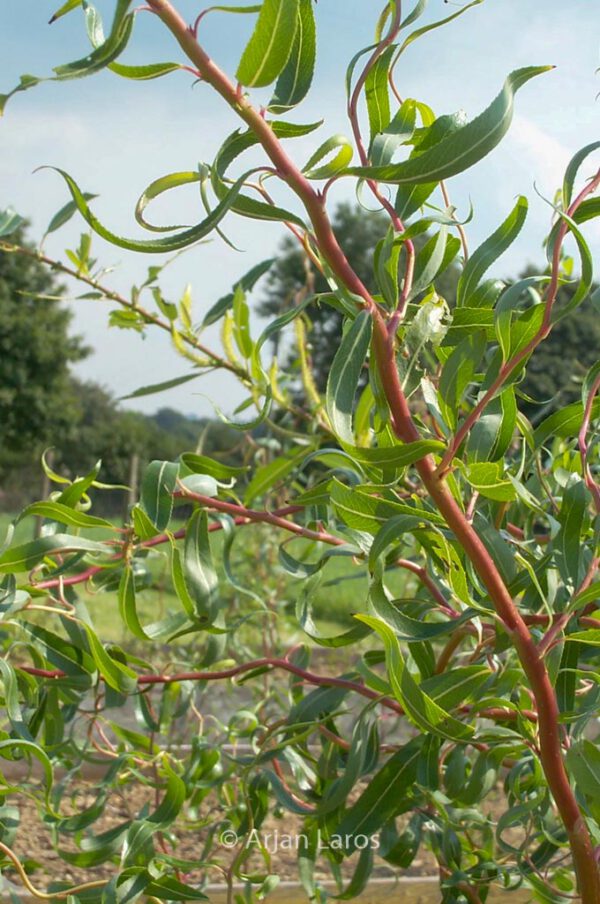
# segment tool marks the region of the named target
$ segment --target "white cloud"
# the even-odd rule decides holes
[[[572,155],[572,150],[561,141],[546,132],[535,121],[518,114],[514,116],[508,141],[514,151],[515,159],[521,158],[522,165],[533,171],[540,191],[552,194],[561,184],[565,169]]]
[[[438,114],[464,106],[472,117],[485,108],[498,90],[508,70],[536,62],[555,62],[559,68],[520,92],[513,126],[499,149],[467,173],[451,181],[452,199],[464,213],[472,196],[476,214],[468,229],[473,248],[504,219],[517,193],[528,194],[533,208],[522,234],[499,264],[498,275],[514,276],[530,258],[540,260],[542,239],[552,212],[533,192],[533,182],[549,198],[560,185],[565,165],[576,148],[597,137],[597,108],[593,99],[599,83],[592,75],[598,59],[595,5],[591,0],[569,5],[557,0],[505,0],[481,5],[448,29],[440,29],[411,47],[398,74],[404,94],[432,102]],[[98,215],[117,232],[139,235],[132,214],[136,198],[149,182],[166,172],[193,169],[199,160],[212,160],[221,140],[240,123],[201,85],[190,91],[183,76],[144,86],[121,82],[107,74],[89,81],[44,86],[13,99],[0,126],[0,208],[10,203],[31,219],[37,236],[68,197],[58,175],[30,173],[43,162],[65,167],[87,190],[102,193],[94,204]],[[326,117],[324,131],[288,145],[296,161],[303,162],[325,137],[337,131],[349,133],[343,114],[343,62],[369,40],[372,16],[363,0],[331,0],[319,5],[321,55],[313,97],[294,119],[306,122]],[[106,329],[106,310],[81,301],[76,324],[97,352],[84,366],[85,374],[122,392],[184,372],[165,335],[143,341],[132,334]],[[188,281],[193,283],[197,317],[253,263],[273,253],[282,234],[281,228],[230,217],[225,230],[247,253],[238,256],[218,240],[191,252],[168,271],[167,292],[175,301]],[[49,0],[22,0],[14,5],[14,36],[25,35],[28,50],[38,42],[40,71],[73,54],[68,43],[76,19],[66,18],[48,46],[43,15],[40,20],[38,7]],[[164,395],[133,403],[150,411],[165,400],[185,410],[210,410],[196,392],[207,392],[229,411],[242,397],[237,388],[213,375]],[[184,189],[154,205],[149,215],[158,222],[196,221],[201,215],[195,190]],[[143,274],[149,261],[93,239],[102,262],[123,262],[110,281],[123,291]],[[210,18],[205,25],[218,59],[232,72],[239,35],[231,42],[231,21],[236,20],[245,35],[248,17]],[[149,17],[141,17],[135,33],[143,49],[159,58],[171,58],[173,47]],[[82,222],[75,220],[47,246],[58,255],[76,241]],[[351,180],[340,180],[331,202],[353,194]],[[585,225],[596,251],[600,229],[597,221]],[[198,6],[194,0],[181,0],[182,12],[192,19]],[[23,67],[13,59],[14,73],[4,76],[9,86]],[[431,3],[429,16],[439,15],[442,2]],[[524,26],[515,33],[512,25],[520,17]],[[41,23],[38,32],[30,32],[38,18]]]

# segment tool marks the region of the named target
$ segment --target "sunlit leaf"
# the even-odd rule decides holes
[[[509,75],[502,91],[485,111],[466,125],[431,148],[405,162],[378,167],[353,167],[346,170],[347,174],[395,184],[420,184],[440,181],[464,171],[478,162],[496,147],[508,130],[512,119],[515,93],[530,79],[554,67],[543,66],[518,69]]]
[[[293,37],[296,30],[298,19],[298,0],[263,0],[255,29],[242,55],[236,74],[237,81],[248,87],[262,87],[271,84],[282,72],[291,53]]]
[[[316,32],[312,0],[299,0],[297,13],[298,19],[293,42],[289,58],[277,81],[274,94],[269,103],[269,110],[276,114],[283,113],[297,105],[302,101],[308,92],[312,82],[315,64],[316,48]]]

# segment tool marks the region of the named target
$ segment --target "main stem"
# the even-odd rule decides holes
[[[502,622],[514,645],[536,701],[538,715],[539,753],[544,772],[569,838],[582,901],[586,904],[600,904],[600,876],[589,832],[570,785],[563,761],[557,700],[547,670],[525,622],[521,616],[491,556],[451,493],[445,481],[438,473],[430,456],[416,463],[417,469],[435,504],[472,563],[487,591]],[[377,365],[392,416],[393,428],[398,437],[405,442],[414,442],[420,438],[411,416],[400,383],[396,366],[390,356],[385,324],[376,316],[374,340]]]
[[[486,587],[497,612],[512,639],[535,698],[538,711],[540,759],[551,791],[567,831],[583,904],[600,904],[600,877],[589,832],[570,785],[563,762],[559,726],[559,713],[555,695],[549,677],[526,625],[519,613],[493,560],[450,492],[442,477],[437,475],[433,458],[427,457],[416,463],[422,481]],[[388,340],[386,325],[378,308],[367,289],[349,264],[332,229],[322,197],[290,159],[268,123],[203,50],[181,16],[168,0],[147,0],[148,5],[167,26],[205,81],[217,91],[254,133],[281,177],[302,202],[311,221],[320,252],[342,284],[361,299],[373,316],[375,359],[390,410],[395,433],[405,442],[417,441],[419,437],[400,383],[392,344]]]

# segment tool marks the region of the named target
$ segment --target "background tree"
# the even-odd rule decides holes
[[[211,453],[222,453],[237,443],[239,436],[220,421],[189,417],[171,408],[162,408],[154,415],[122,410],[110,392],[92,381],[81,381],[73,375],[70,366],[90,354],[81,337],[71,334],[72,313],[61,301],[65,291],[54,272],[34,257],[0,252],[0,509],[15,511],[38,495],[40,480],[40,456],[45,448],[52,447],[54,467],[71,478],[89,472],[100,458],[103,464],[102,477],[104,483],[128,484],[132,455],[138,455],[142,467],[155,458],[176,458],[184,451],[194,450],[200,442]],[[121,494],[103,494],[99,507],[106,511],[121,510]],[[25,223],[14,234],[15,241],[29,250],[33,249]]]
[[[580,399],[581,382],[586,372],[596,359],[595,351],[600,345],[600,322],[597,313],[589,299],[578,308],[575,316],[565,318],[557,323],[547,340],[536,349],[520,388],[526,397],[519,400],[519,406],[526,415],[535,421],[548,412]],[[388,229],[388,219],[381,211],[369,211],[345,201],[337,207],[333,216],[333,223],[341,245],[353,269],[370,291],[377,291],[373,271],[373,257],[376,246]],[[261,315],[272,318],[293,305],[297,294],[306,284],[306,259],[294,238],[285,237],[280,246],[280,253],[269,274],[266,294],[258,309]],[[320,391],[324,391],[337,346],[342,314],[327,304],[311,305],[308,311],[311,325],[309,343],[316,384]],[[436,280],[436,290],[453,308],[459,270],[453,266],[443,272]],[[314,278],[314,292],[321,293],[330,291],[326,279],[311,267]],[[558,290],[557,306],[564,306],[576,290],[567,285]],[[287,366],[293,368],[296,351],[292,348],[284,359]],[[533,274],[535,270],[528,267],[520,278]],[[424,242],[417,239],[417,248]]]
[[[230,456],[229,451],[240,439],[237,433],[220,422],[187,416],[171,408],[162,408],[154,415],[120,409],[116,400],[106,389],[93,382],[82,382],[74,380],[77,391],[77,407],[70,430],[57,437],[54,446],[57,469],[72,478],[89,472],[98,460],[102,461],[102,481],[110,484],[125,485],[129,484],[132,457],[137,455],[141,472],[151,460],[164,458],[166,452],[171,459],[177,459],[182,452],[193,451],[200,446],[211,454],[224,455],[229,459],[235,457],[235,450]],[[104,493],[98,495],[99,508],[104,511],[120,511],[122,506],[122,493],[108,495]]]
[[[519,406],[534,423],[550,411],[579,400],[581,396],[581,385],[586,373],[597,359],[597,350],[600,345],[600,322],[597,310],[588,298],[579,307],[573,316],[569,316],[558,322],[546,340],[535,351],[530,360],[525,377],[519,388],[535,402],[522,399]],[[557,304],[563,306],[571,299],[576,289],[564,285],[558,292]]]
[[[0,478],[20,453],[38,452],[71,422],[76,398],[70,372],[70,365],[86,357],[89,351],[80,338],[69,333],[72,314],[59,300],[64,291],[51,270],[32,258],[0,252]],[[23,225],[15,235],[15,240],[29,245]]]
[[[383,212],[367,210],[343,201],[334,211],[332,221],[341,246],[354,271],[371,292],[377,292],[373,269],[373,257],[377,243],[385,236],[390,221]],[[268,285],[264,299],[257,309],[261,315],[272,318],[292,306],[297,295],[306,284],[307,277],[305,256],[294,239],[287,237],[281,243],[279,256],[268,277]],[[320,391],[324,391],[337,346],[339,334],[343,318],[341,313],[326,304],[311,305],[308,313],[311,325],[308,338],[316,386]],[[441,274],[436,283],[437,292],[452,304],[455,294],[458,271],[455,267],[450,267]],[[325,293],[331,290],[324,276],[311,267],[311,271],[314,275],[314,293]],[[293,365],[296,353],[292,349],[288,354],[286,363],[288,367]],[[418,249],[426,240],[418,236],[415,244]]]

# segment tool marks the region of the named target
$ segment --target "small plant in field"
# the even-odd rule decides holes
[[[101,490],[98,470],[70,482],[46,468],[57,490],[19,515],[45,519],[40,538],[24,545],[8,538],[0,556],[4,655],[0,665],[6,711],[0,744],[1,758],[37,760],[45,780],[25,783],[63,859],[81,870],[112,863],[111,878],[51,883],[57,898],[72,901],[189,901],[203,899],[207,883],[222,881],[239,901],[261,900],[277,884],[280,868],[259,834],[281,824],[297,829],[298,874],[311,900],[330,895],[315,871],[327,866],[344,900],[362,892],[375,865],[405,870],[424,847],[437,859],[443,902],[484,902],[492,887],[529,889],[535,900],[600,903],[600,753],[595,734],[599,702],[600,589],[598,447],[600,364],[593,366],[582,383],[582,398],[533,427],[519,411],[520,386],[533,351],[593,293],[592,259],[582,231],[599,212],[597,142],[574,155],[554,202],[545,269],[507,286],[490,276],[495,261],[518,236],[527,215],[527,199],[520,196],[498,228],[473,251],[449,198],[448,180],[491,153],[510,127],[516,93],[551,66],[514,70],[485,111],[468,122],[461,114],[437,116],[423,100],[400,97],[396,73],[406,47],[481,2],[477,0],[424,27],[418,22],[428,3],[384,3],[372,43],[353,58],[347,71],[349,137],[325,137],[307,161],[296,162],[293,138],[314,135],[318,126],[287,119],[310,91],[315,59],[315,11],[311,0],[266,0],[256,7],[215,7],[213,14],[253,13],[254,26],[235,73],[226,73],[202,48],[202,12],[190,26],[170,0],[115,1],[113,21],[105,33],[97,9],[82,0],[67,0],[54,20],[82,7],[92,47],[89,56],[53,70],[56,82],[108,69],[125,79],[153,79],[183,68],[234,111],[241,126],[224,139],[215,159],[193,171],[159,176],[138,200],[135,217],[151,238],[121,238],[95,216],[88,196],[68,172],[57,170],[72,198],[49,225],[52,231],[78,212],[90,227],[67,265],[10,242],[20,218],[7,211],[0,222],[2,253],[35,256],[115,305],[110,322],[137,330],[164,329],[193,368],[186,381],[218,367],[233,373],[248,390],[236,424],[250,438],[244,466],[234,467],[196,452],[149,465],[129,523],[121,530],[90,513],[90,493]],[[257,339],[251,332],[248,295],[272,262],[257,265],[197,322],[188,293],[175,305],[161,292],[159,264],[128,298],[110,290],[90,254],[93,233],[134,253],[161,254],[179,251],[220,230],[233,215],[282,223],[306,255],[306,286]],[[372,262],[378,292],[369,292],[341,250],[328,213],[328,191],[342,177],[369,191],[389,220]],[[121,61],[137,15],[150,12],[178,43],[178,62],[132,66]],[[307,331],[316,304],[329,306],[344,318],[324,394],[313,380]],[[146,219],[153,199],[186,183],[199,185],[205,214],[195,227],[162,228]],[[176,604],[159,621],[144,622],[137,606],[154,557],[166,555]],[[109,591],[136,649],[101,642],[84,590]],[[148,801],[117,827],[96,829],[111,792],[133,785],[147,789]],[[101,753],[106,769],[93,804],[74,814],[66,805],[78,770]],[[7,797],[0,811],[0,852],[31,893],[41,897],[14,852],[13,804]],[[283,373],[268,358],[268,340],[289,325],[297,347],[298,373]],[[348,622],[343,629],[315,625],[315,600],[324,619],[332,584],[345,588]],[[255,527],[264,537],[241,583],[234,543]],[[462,269],[453,309],[435,292],[441,276],[453,262]],[[206,347],[203,328],[222,323],[223,351]],[[193,855],[179,856],[176,841],[192,829],[198,842]],[[248,169],[242,158],[251,147],[263,151],[263,162]],[[330,291],[314,294],[314,271],[325,275]],[[286,651],[290,605],[295,604],[294,641]],[[42,79],[27,74],[12,94],[31,89]],[[173,512],[185,505],[185,526],[173,525]],[[172,744],[183,716],[185,748]],[[566,241],[575,242],[579,269],[567,255]],[[569,282],[568,303],[557,302],[558,291]],[[97,529],[112,530],[111,539],[95,539]]]

